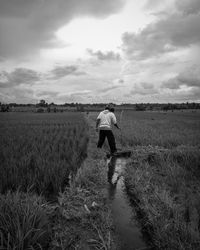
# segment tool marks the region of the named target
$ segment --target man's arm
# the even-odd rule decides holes
[[[119,129],[120,129],[117,123],[115,123],[114,126],[118,128]]]
[[[112,113],[112,121],[115,127],[119,129],[120,129],[117,123],[117,121],[116,117],[114,113]]]

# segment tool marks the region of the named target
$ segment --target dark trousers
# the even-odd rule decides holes
[[[114,136],[111,130],[100,130],[99,133],[99,138],[98,142],[97,147],[100,148],[102,147],[105,140],[107,138],[109,145],[111,153],[114,153],[116,151],[116,147],[115,140]]]

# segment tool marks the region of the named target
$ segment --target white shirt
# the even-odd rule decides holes
[[[109,111],[109,110],[105,110],[101,112],[100,113],[97,118],[98,119],[100,119],[99,128],[99,129],[110,130],[111,130],[112,126],[112,124],[116,124],[117,123],[115,114]]]

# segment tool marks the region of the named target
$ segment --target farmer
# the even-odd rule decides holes
[[[104,111],[100,112],[100,113],[97,118],[96,125],[96,131],[98,132],[99,129],[99,138],[97,146],[98,148],[102,148],[102,147],[106,137],[107,138],[109,145],[111,154],[113,154],[117,151],[116,147],[115,138],[112,131],[112,124],[119,129],[119,126],[118,128],[116,117],[114,113],[114,108],[112,108],[108,106],[106,106]]]

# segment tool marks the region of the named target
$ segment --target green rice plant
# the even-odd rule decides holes
[[[169,150],[153,150],[147,147],[146,150],[138,147],[133,154],[133,161],[127,166],[125,178],[125,182],[129,196],[143,213],[144,217],[142,222],[144,227],[146,227],[153,240],[154,245],[159,249],[199,249],[200,245],[200,235],[199,226],[200,212],[199,207],[200,195],[199,197],[200,189],[199,180],[195,177],[193,172],[189,168],[185,167],[189,164],[189,161],[196,162],[197,154],[198,151],[192,152],[191,154],[182,152],[182,157],[178,151],[178,156],[182,158],[177,161],[177,149]]]
[[[76,175],[74,179],[74,183],[76,186],[80,186],[84,188],[93,188],[96,186],[105,186],[106,184],[106,176],[97,174],[102,171],[102,170],[105,166],[105,163],[106,162],[93,159],[87,159],[83,164],[83,166],[78,170]]]
[[[200,137],[200,117],[198,113],[180,112],[167,113],[161,112],[146,112],[128,111],[124,111],[120,126],[122,130],[123,137],[122,138],[122,144],[130,146],[138,146],[136,145],[145,146],[151,145],[156,146],[161,146],[167,148],[172,148],[176,147],[180,145],[185,145],[194,146],[199,145]],[[118,119],[119,121],[120,114],[117,114]]]
[[[0,249],[14,249],[18,250],[35,249],[47,249],[50,241],[51,235],[48,218],[42,206],[43,202],[40,197],[32,196],[31,194],[18,192],[14,193],[9,193],[0,196]]]
[[[9,190],[15,190],[19,189],[26,192],[31,185],[32,191],[49,196],[55,195],[65,187],[68,183],[68,177],[71,172],[75,173],[80,166],[83,160],[86,156],[88,139],[87,125],[82,114],[70,112],[72,113],[52,114],[7,114],[7,116],[2,116],[0,122],[0,158],[1,164],[0,168],[1,172],[0,179],[0,193],[5,193]]]
[[[167,160],[171,162],[175,162],[177,164],[193,173],[193,176],[197,176],[198,177],[200,173],[200,148],[196,147],[191,147],[180,145],[182,146],[180,146],[173,150],[170,150],[164,157],[168,158]]]

